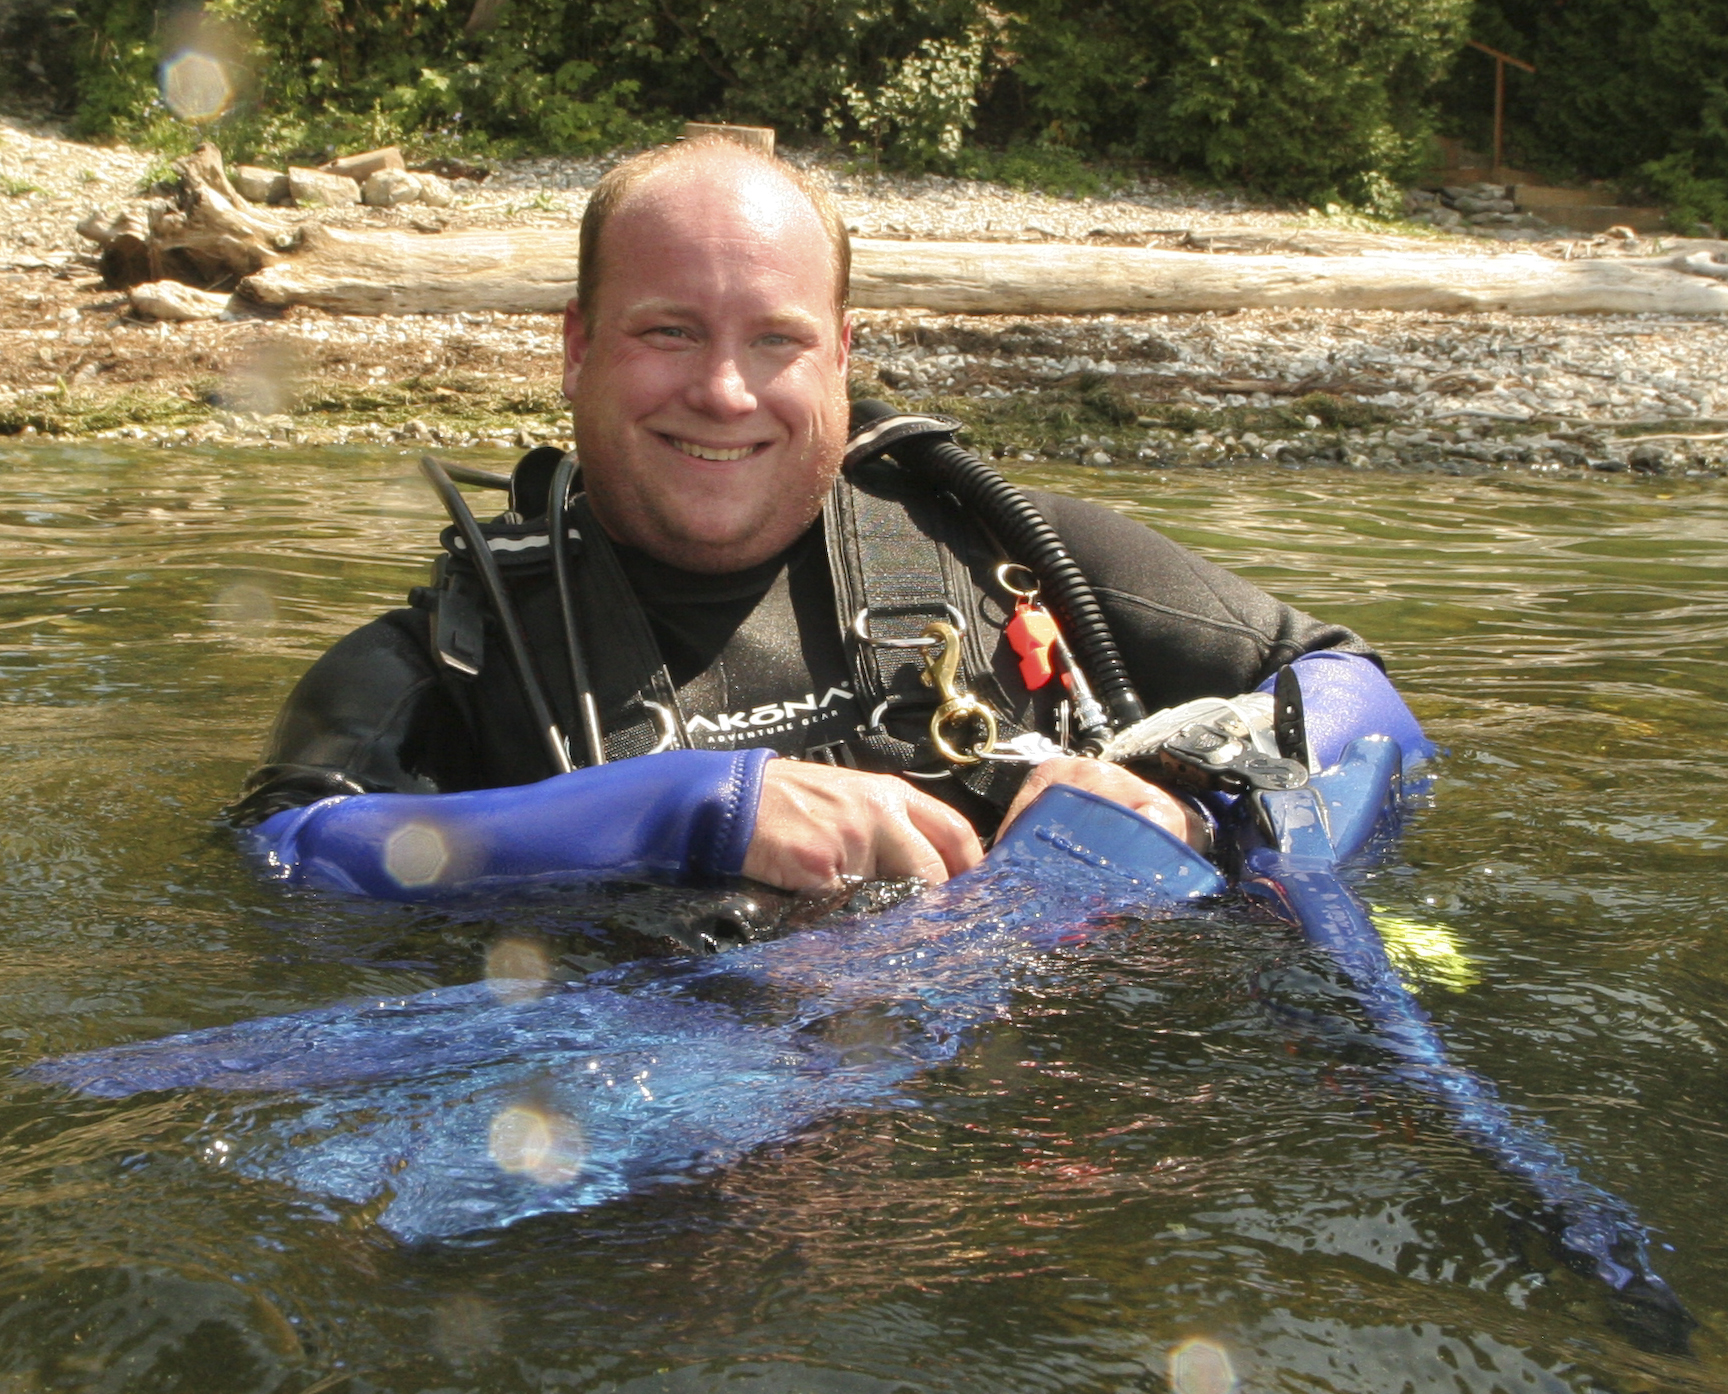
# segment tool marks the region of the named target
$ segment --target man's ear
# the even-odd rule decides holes
[[[854,325],[854,316],[852,311],[848,310],[842,316],[838,341],[839,365],[843,373],[848,366]]]
[[[574,400],[579,371],[589,349],[589,339],[586,324],[578,302],[572,298],[565,308],[562,334],[564,345],[563,392],[567,400]]]

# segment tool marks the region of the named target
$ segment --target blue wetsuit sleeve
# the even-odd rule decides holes
[[[275,814],[242,835],[246,846],[286,882],[393,900],[423,900],[542,879],[639,875],[687,880],[738,874],[753,833],[763,770],[773,751],[669,751],[556,776],[534,784],[447,794],[361,794],[331,798]]]

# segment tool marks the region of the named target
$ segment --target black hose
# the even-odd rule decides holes
[[[511,476],[452,462],[441,462],[445,471],[454,481],[508,492],[511,488]]]
[[[566,511],[570,489],[578,467],[576,456],[571,452],[561,460],[555,470],[548,495],[547,508],[548,535],[567,657],[577,714],[583,735],[589,766],[597,766],[606,762],[604,738],[590,676],[578,633],[567,536]]]
[[[923,434],[890,446],[885,453],[952,494],[991,530],[1013,559],[1030,568],[1038,580],[1041,596],[1065,631],[1071,649],[1118,730],[1143,718],[1147,714],[1090,584],[1053,528],[1025,495],[994,468],[950,440]],[[854,427],[897,413],[883,402],[859,401],[852,404]]]
[[[504,584],[498,565],[476,520],[443,464],[431,455],[423,455],[420,462],[422,472],[433,487],[460,534],[499,621],[513,665],[533,719],[543,737],[555,773],[569,773],[573,768],[565,742],[533,663],[521,626]]]

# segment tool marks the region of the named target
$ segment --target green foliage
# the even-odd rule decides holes
[[[1331,394],[1316,392],[1295,399],[1278,409],[1283,419],[1292,426],[1301,424],[1309,415],[1318,419],[1325,428],[1363,428],[1397,419],[1396,413],[1370,403],[1338,397]]]
[[[974,124],[979,88],[985,76],[985,34],[976,29],[960,40],[923,39],[914,53],[888,66],[883,81],[869,85],[850,83],[841,89],[839,102],[828,110],[825,126],[830,135],[841,135],[847,117],[868,143],[869,150],[879,163],[884,145],[893,140],[902,162],[910,166],[949,164],[960,152],[966,131]]]
[[[1683,233],[1697,233],[1707,224],[1716,236],[1728,229],[1728,178],[1700,176],[1695,169],[1696,153],[1690,150],[1680,151],[1660,159],[1646,162],[1639,171],[1651,193],[1667,207],[1670,224]]]
[[[1131,0],[1033,0],[1011,28],[1011,42],[1021,57],[1013,70],[1048,140],[1103,153],[1130,155],[1312,201],[1339,200],[1376,209],[1391,207],[1393,186],[1419,163],[1430,128],[1425,98],[1462,41],[1469,0],[1176,0],[1156,6]]]
[[[1132,161],[1309,200],[1387,210],[1396,184],[1419,162],[1429,130],[1428,92],[1460,45],[1469,0],[1026,0],[1010,14],[979,0],[571,0],[208,0],[192,18],[168,19],[156,0],[0,0],[0,5],[66,5],[82,129],[174,147],[211,134],[232,157],[310,157],[394,141],[420,152],[590,152],[663,138],[683,119],[724,119],[774,125],[786,137],[828,135],[885,164],[1000,177],[1025,186],[1095,194],[1108,186],[1089,161]],[[232,112],[197,131],[175,123],[156,95],[157,64],[187,45],[223,58],[241,76]],[[971,131],[985,131],[991,151],[966,146]]]
[[[1472,24],[1476,38],[1536,64],[1534,75],[1511,70],[1507,76],[1507,159],[1556,175],[1614,181],[1632,193],[1649,193],[1673,204],[1676,221],[1721,223],[1728,214],[1728,0],[1506,0],[1482,0]],[[1442,91],[1447,125],[1477,148],[1487,148],[1491,133],[1493,61],[1481,53],[1463,57]]]
[[[104,397],[72,393],[63,383],[58,390],[0,407],[0,437],[17,435],[29,429],[43,435],[84,435],[131,425],[170,427],[194,423],[208,416],[205,408],[172,394],[133,392]]]
[[[961,150],[954,160],[954,172],[962,177],[999,182],[1020,189],[1076,198],[1105,194],[1127,178],[1117,176],[1108,161],[1086,160],[1072,147],[1020,140],[1000,151],[971,145]]]
[[[1153,403],[1144,408],[1143,422],[1182,432],[1228,430],[1305,431],[1309,416],[1319,420],[1322,429],[1361,429],[1398,420],[1397,413],[1391,409],[1321,393],[1316,393],[1268,407],[1199,408],[1179,403]]]

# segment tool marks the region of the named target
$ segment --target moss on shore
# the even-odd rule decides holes
[[[1550,421],[1476,423],[1473,427],[1404,420],[1393,409],[1318,392],[1264,406],[1215,407],[1141,399],[1104,375],[1081,374],[1065,382],[995,396],[903,396],[867,372],[852,382],[854,396],[877,396],[906,409],[946,412],[965,423],[965,443],[985,456],[1163,468],[1261,462],[1464,472],[1493,468],[1627,470],[1655,473],[1722,472],[1728,464],[1725,442],[1689,441],[1722,428],[1699,420],[1574,427]],[[163,444],[426,444],[449,448],[519,446],[571,438],[566,404],[553,387],[480,374],[443,372],[372,383],[311,380],[277,400],[260,400],[255,390],[215,376],[191,380],[171,390],[75,388],[67,383],[0,405],[0,438],[118,439]],[[1636,445],[1653,437],[1665,442],[1657,447]]]

